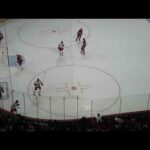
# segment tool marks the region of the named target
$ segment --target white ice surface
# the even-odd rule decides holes
[[[9,82],[9,88],[14,88],[14,99],[19,99],[21,104],[20,113],[25,114],[23,99],[23,92],[25,95],[26,115],[34,117],[37,117],[37,110],[38,112],[38,117],[41,118],[64,119],[64,110],[65,112],[65,118],[69,119],[84,116],[91,116],[91,105],[93,115],[99,112],[105,114],[118,113],[119,111],[120,102],[118,96],[122,96],[122,103],[121,112],[141,110],[147,108],[148,96],[150,89],[150,23],[145,19],[11,19],[0,25],[0,29],[6,38],[5,29],[7,34],[7,42],[4,40],[1,46],[3,48],[8,45],[8,55],[21,54],[25,57],[24,71],[22,71],[15,67],[10,67],[10,71],[12,80],[12,87],[9,76],[9,68],[7,64],[6,56],[2,63],[2,56],[0,59],[0,82]],[[75,43],[76,34],[77,30],[82,27],[83,29],[83,35],[87,40],[86,55],[82,56],[80,53],[80,44]],[[37,100],[32,96],[33,90],[33,83],[37,78],[40,78],[44,83],[42,90],[42,96]],[[64,57],[60,57],[57,50],[57,46],[60,41],[65,41]],[[4,108],[9,110],[11,103],[11,96],[8,100],[4,100]],[[82,85],[88,85],[88,89],[82,89],[79,83]],[[76,87],[76,91],[71,89],[72,85]],[[57,88],[61,88],[64,87],[63,90],[56,90]],[[50,95],[51,97],[51,110],[50,107]],[[78,115],[77,112],[77,103],[78,101]],[[36,102],[37,102],[38,100],[38,111]],[[66,100],[62,100],[64,96]],[[77,100],[77,96],[80,98]]]

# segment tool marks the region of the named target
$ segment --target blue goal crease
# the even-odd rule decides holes
[[[16,66],[17,60],[16,55],[10,55],[9,58],[9,62],[10,66]]]
[[[17,59],[16,55],[11,55],[7,58],[9,58],[9,62],[10,66],[17,66]],[[24,56],[23,59],[23,65],[25,61],[25,60]]]

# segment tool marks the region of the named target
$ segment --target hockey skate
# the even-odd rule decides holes
[[[36,93],[35,95],[36,91],[34,91],[33,94],[33,96],[36,96]]]
[[[40,91],[38,92],[38,96],[41,96]]]

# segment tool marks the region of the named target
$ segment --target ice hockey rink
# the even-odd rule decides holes
[[[5,38],[1,41],[0,48],[0,84],[5,87],[5,91],[3,99],[0,102],[0,107],[9,110],[13,100],[19,99],[20,104],[19,113],[26,116],[45,119],[72,119],[79,118],[83,116],[87,117],[96,116],[98,112],[103,115],[110,114],[143,110],[149,109],[150,78],[150,24],[147,19],[8,19],[0,24],[0,30],[3,34]],[[83,28],[83,35],[81,41],[84,37],[87,43],[86,50],[85,48],[86,55],[81,55],[81,42],[75,42],[77,31],[81,28]],[[9,59],[15,55],[20,54],[24,57],[23,70],[22,70],[15,64],[8,65],[12,60]],[[34,86],[34,82],[38,77],[44,84],[41,91],[41,96],[33,96]],[[57,47],[61,40],[64,42],[64,56],[59,55]]]

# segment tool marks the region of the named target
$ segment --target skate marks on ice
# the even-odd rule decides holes
[[[115,77],[109,73],[101,69],[94,67],[90,66],[78,65],[65,65],[63,66],[49,68],[39,73],[35,76],[33,77],[29,83],[27,88],[28,96],[31,102],[35,105],[36,105],[36,101],[35,97],[32,97],[31,95],[33,88],[33,82],[38,78],[44,79],[44,85],[41,92],[41,97],[39,96],[38,98],[40,102],[38,107],[43,111],[50,114],[49,107],[48,107],[50,96],[53,101],[53,105],[55,105],[55,107],[61,107],[62,100],[65,96],[66,102],[69,101],[67,104],[70,102],[75,103],[77,97],[81,98],[80,99],[80,102],[79,107],[81,108],[85,108],[85,109],[81,109],[82,113],[89,113],[90,109],[86,110],[85,106],[86,107],[88,108],[91,101],[92,100],[99,105],[96,106],[99,113],[109,109],[110,108],[117,103],[120,99],[121,90],[119,82],[117,81]],[[55,109],[57,110],[54,110],[56,114],[61,116],[62,114],[59,109]],[[72,107],[72,111],[74,111],[74,106],[70,103],[68,107]],[[70,116],[69,111],[66,115]],[[76,115],[72,114],[72,117]],[[46,78],[45,76],[46,73]]]

